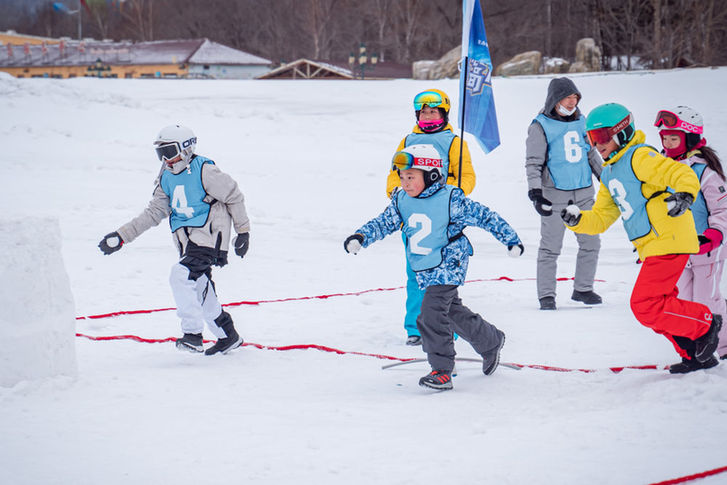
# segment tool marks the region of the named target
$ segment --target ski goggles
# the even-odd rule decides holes
[[[686,122],[680,119],[679,116],[672,112],[667,110],[660,110],[657,114],[654,124],[655,127],[659,127],[663,125],[666,128],[683,130],[690,133],[701,134],[703,133],[703,127],[697,126]]]
[[[415,96],[413,103],[414,105],[415,111],[420,111],[425,104],[431,108],[438,107],[444,103],[442,96],[438,93],[431,91],[425,91]]]
[[[416,157],[410,153],[403,151],[399,151],[394,154],[392,161],[392,169],[397,170],[406,170],[412,168],[420,168],[426,170],[433,168],[442,168],[442,160],[433,158]]]
[[[182,154],[181,153],[180,145],[176,142],[172,142],[170,143],[160,145],[155,148],[156,153],[160,161],[166,161],[171,160]]]
[[[607,144],[613,137],[615,135],[627,127],[632,121],[631,113],[615,125],[611,127],[607,127],[597,128],[587,131],[587,136],[591,145],[594,146],[597,144]]]

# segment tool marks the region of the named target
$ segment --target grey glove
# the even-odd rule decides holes
[[[682,215],[690,206],[693,202],[694,198],[691,194],[684,192],[677,192],[664,199],[667,204],[668,213],[667,214],[672,217],[676,217]]]

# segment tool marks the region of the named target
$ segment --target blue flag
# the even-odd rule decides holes
[[[461,128],[474,136],[485,153],[488,153],[500,145],[500,141],[491,82],[492,72],[492,64],[486,34],[480,0],[463,0],[462,64],[460,74],[460,116]]]

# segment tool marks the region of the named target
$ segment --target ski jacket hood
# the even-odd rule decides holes
[[[556,104],[561,100],[568,96],[575,94],[580,102],[582,96],[580,92],[573,82],[570,78],[563,77],[552,79],[549,85],[547,94],[543,110],[543,114],[551,118],[562,120],[569,120],[577,119],[580,115],[580,109],[576,106],[576,111],[571,115],[567,117],[563,117],[554,111]]]

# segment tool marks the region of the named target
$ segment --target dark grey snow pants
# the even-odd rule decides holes
[[[417,323],[422,339],[423,349],[433,370],[453,371],[455,354],[453,334],[455,332],[466,341],[471,344],[478,355],[491,350],[500,344],[500,338],[497,332],[497,328],[462,304],[458,294],[456,285],[433,285],[426,289]]]

